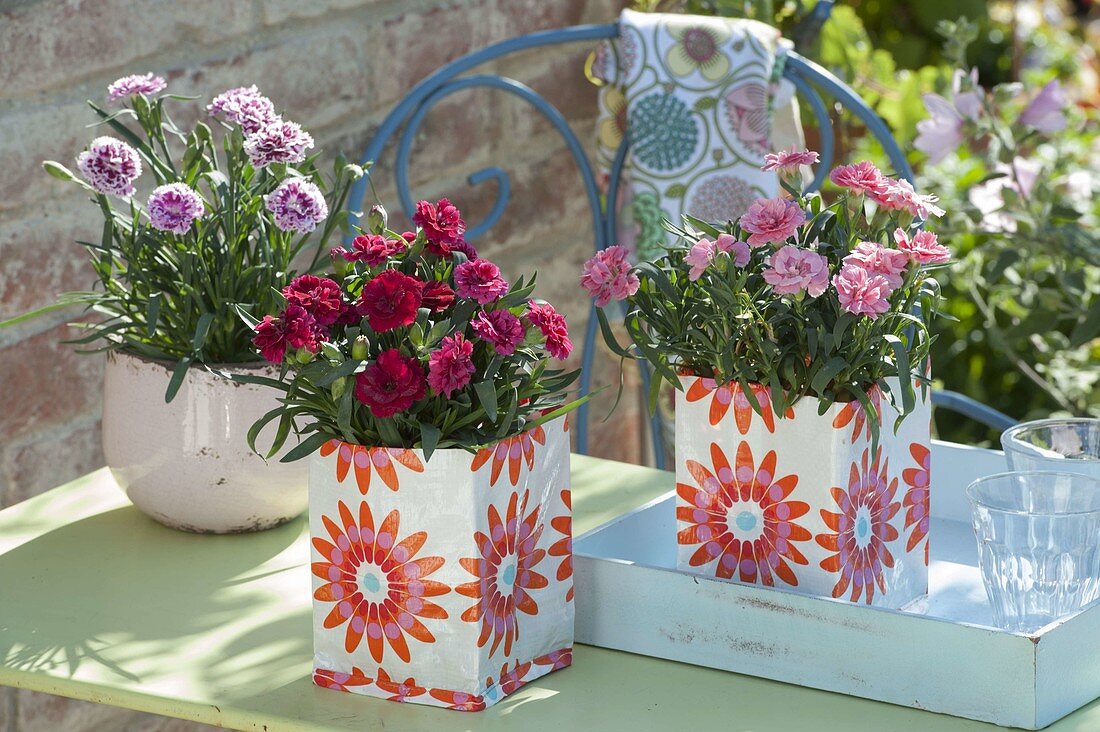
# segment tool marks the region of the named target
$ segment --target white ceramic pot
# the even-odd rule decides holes
[[[241,533],[265,530],[280,525],[303,513],[307,506],[308,460],[281,465],[275,457],[268,463],[249,449],[246,436],[253,422],[277,405],[278,392],[268,387],[230,382],[201,368],[191,368],[173,402],[165,403],[165,394],[173,366],[116,351],[108,354],[105,379],[102,432],[105,457],[113,476],[137,508],[159,522],[173,528],[196,533]],[[270,366],[228,367],[223,370],[276,376]]]

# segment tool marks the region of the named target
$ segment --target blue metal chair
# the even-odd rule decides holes
[[[377,160],[391,137],[401,131],[397,144],[395,171],[397,192],[404,210],[411,216],[416,204],[409,190],[408,171],[409,157],[417,130],[432,107],[450,94],[476,87],[498,89],[514,95],[531,104],[560,133],[578,167],[591,214],[595,249],[600,250],[615,243],[616,212],[613,206],[604,207],[591,163],[564,116],[533,89],[514,79],[488,74],[462,75],[478,66],[513,53],[540,47],[579,42],[591,43],[619,37],[618,24],[578,26],[538,32],[500,42],[451,62],[419,82],[385,119],[362,155],[362,163]],[[814,62],[792,51],[786,59],[783,76],[791,81],[812,112],[820,131],[820,163],[809,190],[818,190],[832,166],[834,154],[833,132],[828,110],[819,89],[856,116],[881,144],[897,174],[913,183],[913,171],[887,126],[852,89]],[[999,431],[1016,423],[1013,418],[956,392],[933,392],[932,404],[960,413]],[[468,229],[467,238],[473,240],[487,232],[501,217],[510,197],[509,173],[498,167],[486,167],[471,174],[467,180],[472,186],[494,179],[497,184],[497,199],[486,218]],[[591,311],[583,340],[581,392],[586,394],[590,385],[598,323]],[[614,159],[605,200],[615,202],[630,142],[624,139]],[[588,441],[588,406],[579,408],[575,426],[578,452],[586,453]],[[354,186],[348,200],[352,211],[360,210],[369,184],[365,177]],[[656,415],[651,420],[657,467],[664,467],[660,420]],[[820,2],[817,17],[811,17],[811,25],[820,26],[831,8],[832,2]],[[648,383],[649,373],[643,363],[642,380]]]

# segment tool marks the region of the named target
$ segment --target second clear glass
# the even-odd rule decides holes
[[[1078,418],[1048,419],[1022,423],[1008,429],[1002,434],[1001,441],[1011,471],[1051,471],[1077,473],[1100,479],[1100,419]]]
[[[1100,480],[1079,474],[1051,472],[1013,472],[980,478],[967,488],[979,553],[979,562],[995,624],[1008,630],[1024,632],[1033,631],[1079,610],[1100,597]]]

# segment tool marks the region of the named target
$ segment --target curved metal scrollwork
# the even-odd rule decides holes
[[[487,74],[461,76],[482,64],[526,49],[578,42],[594,42],[619,37],[618,24],[578,26],[534,33],[500,42],[451,62],[424,79],[387,116],[364,152],[362,163],[376,161],[391,138],[404,127],[398,142],[395,173],[398,194],[405,212],[411,216],[415,205],[409,189],[408,164],[415,135],[428,111],[442,99],[461,90],[480,87],[503,90],[529,103],[562,135],[579,170],[592,217],[594,249],[602,250],[616,240],[616,207],[603,205],[593,169],[582,145],[561,112],[531,88],[513,79]],[[783,74],[807,103],[820,131],[821,161],[808,190],[817,190],[822,185],[835,157],[831,112],[817,90],[824,91],[837,104],[853,113],[880,143],[898,175],[913,183],[913,174],[905,156],[885,123],[853,90],[822,67],[792,51],[787,56]],[[512,192],[508,172],[492,165],[472,173],[467,180],[473,186],[492,180],[497,182],[496,200],[485,219],[470,227],[466,237],[472,240],[486,233],[501,218]],[[933,394],[933,403],[958,411],[996,429],[1012,419],[962,395]],[[586,394],[590,386],[597,330],[593,309],[587,322],[582,354],[581,391]],[[610,169],[606,201],[616,202],[629,150],[629,139],[625,136]],[[576,424],[577,450],[583,454],[588,448],[588,404],[578,410]],[[353,225],[357,222],[354,211],[360,210],[370,181],[365,177],[353,187],[349,199]],[[658,467],[664,467],[660,418],[652,418],[655,454]],[[648,386],[649,370],[642,364],[642,379]]]

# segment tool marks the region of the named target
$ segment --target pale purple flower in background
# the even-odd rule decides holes
[[[716,244],[719,252],[728,254],[731,258],[734,265],[740,268],[747,265],[751,257],[751,249],[747,243],[739,240],[727,233],[719,234]]]
[[[152,95],[162,91],[166,86],[165,79],[150,72],[146,74],[134,74],[117,79],[108,86],[108,99],[112,101],[127,98],[136,94]]]
[[[136,150],[124,142],[111,137],[103,136],[93,140],[88,149],[77,157],[78,168],[95,191],[105,194],[111,194],[124,198],[132,197],[135,191],[133,183],[142,173],[141,161]]]
[[[1000,176],[971,187],[968,196],[971,202],[982,214],[981,226],[985,230],[991,232],[1014,233],[1017,227],[1015,218],[1005,210],[1004,192],[1008,190],[1023,198],[1028,198],[1041,170],[1041,165],[1036,161],[1015,157],[1011,166],[1004,163],[998,163],[994,169]]]
[[[985,91],[978,83],[978,71],[975,66],[968,74],[960,69],[956,69],[954,74],[952,88],[955,109],[964,117],[974,121],[980,116],[982,108]]]
[[[273,103],[259,92],[256,86],[239,87],[225,91],[215,97],[206,109],[215,117],[239,125],[245,135],[251,135],[270,125],[280,122],[281,118],[275,111]]]
[[[937,163],[959,148],[964,138],[962,129],[964,118],[950,101],[937,94],[930,93],[923,96],[924,105],[930,115],[916,124],[918,134],[913,143],[914,147],[928,155],[928,162],[932,164]]]
[[[312,232],[320,222],[327,218],[329,212],[327,204],[321,191],[313,182],[303,178],[291,177],[279,184],[274,191],[264,197],[266,209],[273,214],[276,226],[282,231],[304,233]]]
[[[842,308],[850,313],[866,315],[872,319],[889,310],[889,296],[891,291],[885,278],[880,275],[871,274],[861,266],[854,264],[846,264],[833,278],[833,284],[838,294],[838,300]]]
[[[903,276],[910,263],[909,253],[895,249],[887,248],[875,242],[864,241],[857,244],[854,250],[843,258],[843,265],[857,265],[867,270],[870,274],[882,276],[888,284],[891,291],[901,286],[903,282]]]
[[[1023,111],[1019,118],[1020,122],[1039,131],[1048,133],[1063,131],[1067,125],[1067,120],[1064,111],[1068,103],[1067,97],[1058,80],[1054,79],[1046,85]]]
[[[929,155],[929,163],[935,164],[959,147],[964,138],[963,127],[965,120],[977,120],[981,113],[985,92],[978,82],[978,73],[976,67],[968,74],[960,69],[955,70],[952,86],[952,101],[937,94],[925,94],[922,98],[930,117],[917,123],[918,134],[913,143],[915,148]]]
[[[818,297],[824,292],[829,283],[828,259],[816,252],[791,245],[787,245],[779,249],[765,260],[767,267],[763,272],[763,278],[772,288],[775,293],[780,295],[793,294],[805,291],[812,297]]]
[[[306,158],[306,150],[314,147],[314,141],[311,135],[303,130],[297,123],[286,121],[278,121],[248,136],[244,143],[244,150],[255,168],[262,168],[275,163],[298,163]]]
[[[152,228],[181,235],[185,234],[190,230],[192,223],[203,215],[204,209],[202,198],[197,192],[185,184],[178,182],[160,186],[153,190],[147,202],[147,208]]]
[[[690,267],[688,279],[696,282],[713,262],[718,251],[716,243],[712,240],[704,238],[696,242],[685,256],[684,260]]]

